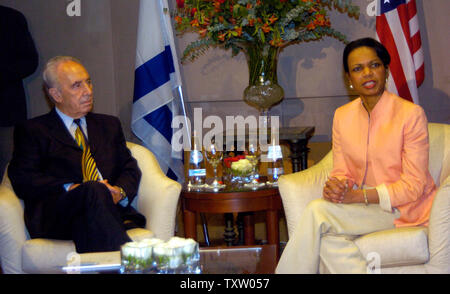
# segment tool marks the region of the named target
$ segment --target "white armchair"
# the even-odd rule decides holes
[[[450,125],[431,123],[428,125],[430,146],[429,165],[430,172],[438,188],[433,204],[428,228],[422,227],[399,228],[377,232],[357,237],[354,241],[365,258],[371,261],[372,252],[378,253],[380,258],[381,273],[450,273]],[[303,210],[311,200],[322,197],[322,190],[333,165],[331,150],[320,162],[308,169],[295,173],[281,176],[279,180],[279,188],[285,212],[288,230],[288,234],[292,235],[298,223]],[[326,267],[327,263],[321,258],[319,269],[320,273],[330,273],[330,269]],[[326,244],[334,240],[326,240],[327,236],[322,240],[321,251],[327,250]]]
[[[1,266],[4,273],[56,273],[61,272],[60,267],[66,265],[69,254],[76,251],[73,241],[42,239],[31,239],[25,226],[23,216],[23,203],[15,194],[6,172],[0,187],[0,252]],[[162,171],[154,155],[147,149],[142,146],[127,141],[127,146],[138,163],[142,176],[137,195],[132,204],[137,210],[145,216],[147,221],[145,229],[132,229],[127,231],[130,238],[136,241],[146,238],[155,237],[166,240],[174,235],[177,205],[181,189],[181,185],[167,177]],[[84,255],[89,261],[103,259],[107,255],[100,253],[86,253],[80,255],[82,261]]]

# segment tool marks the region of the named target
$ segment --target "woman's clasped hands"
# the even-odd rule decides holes
[[[349,179],[339,179],[335,177],[329,177],[324,186],[323,191],[323,198],[328,201],[335,203],[353,203],[352,195],[353,197],[353,181]]]

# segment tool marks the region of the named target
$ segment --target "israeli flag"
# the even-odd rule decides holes
[[[134,92],[131,127],[134,133],[155,155],[163,171],[171,178],[180,182],[184,181],[183,151],[176,152],[172,150],[171,143],[173,132],[171,125],[173,117],[177,115],[183,103],[174,97],[174,91],[177,87],[181,93],[181,81],[174,42],[170,17],[167,0],[141,0],[140,4],[135,73]]]

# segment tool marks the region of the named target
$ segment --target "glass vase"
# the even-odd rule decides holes
[[[278,84],[277,77],[277,65],[278,61],[279,47],[275,47],[268,44],[251,43],[246,45],[245,50],[249,72],[249,85],[244,91],[244,101],[251,106],[257,108],[262,116],[268,116],[268,110],[274,105],[280,102],[284,97],[284,89]]]
[[[227,186],[235,188],[240,188],[244,186],[244,184],[251,182],[251,176],[252,172],[251,167],[242,169],[236,168],[237,167],[233,165],[243,160],[249,161],[245,159],[245,155],[241,154],[235,154],[234,152],[230,152],[225,154],[224,159],[224,164],[223,168],[224,180]],[[234,170],[233,167],[234,166]]]

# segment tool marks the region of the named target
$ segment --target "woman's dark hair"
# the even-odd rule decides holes
[[[382,61],[385,68],[387,68],[390,63],[391,59],[390,55],[386,48],[382,44],[376,40],[372,38],[363,38],[352,41],[347,45],[344,50],[343,57],[343,64],[345,72],[349,73],[348,61],[348,57],[351,52],[356,49],[360,47],[368,47],[374,49],[377,55]]]

